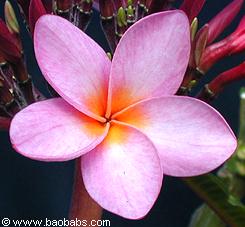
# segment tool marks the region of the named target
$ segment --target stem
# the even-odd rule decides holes
[[[74,183],[73,190],[72,199],[69,217],[71,221],[72,220],[76,219],[82,220],[86,220],[88,224],[89,223],[93,220],[100,220],[102,217],[102,209],[90,196],[87,192],[84,185],[81,172],[81,167],[80,169],[81,163],[81,159],[79,158],[76,160],[75,169]]]

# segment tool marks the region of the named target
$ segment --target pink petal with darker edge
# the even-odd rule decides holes
[[[227,160],[232,155],[236,148],[237,144],[235,136],[228,125],[220,114],[210,106],[203,102],[193,98],[178,96],[171,96],[167,97],[155,98],[140,102],[132,106],[115,116],[116,120],[122,121],[134,126],[150,138],[159,153],[161,160],[164,174],[175,176],[193,176],[203,174],[211,171],[219,166]]]
[[[119,111],[131,104],[143,99],[166,94],[174,94],[180,86],[189,60],[190,44],[190,38],[189,23],[185,14],[181,11],[169,11],[150,15],[136,23],[128,29],[121,39],[116,49],[112,62],[110,78],[107,116],[111,113]],[[110,110],[110,102],[112,106]]]
[[[138,219],[144,217],[150,210],[157,198],[161,188],[163,175],[159,158],[154,146],[148,138],[137,130],[131,127],[113,122],[108,135],[104,141],[92,151],[82,157],[82,173],[85,186],[90,195],[100,206],[109,211],[126,218],[133,219]]]
[[[102,120],[101,119],[105,112],[107,100],[108,80],[111,63],[109,59],[101,47],[85,34],[69,22],[61,17],[50,15],[44,15],[37,21],[34,34],[34,44],[36,57],[41,70],[45,78],[56,91],[69,103],[85,114],[96,119]]]

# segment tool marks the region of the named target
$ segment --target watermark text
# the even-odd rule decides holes
[[[15,227],[29,227],[27,226],[34,227],[54,227],[52,226],[59,227],[73,227],[71,226],[78,227],[103,227],[107,227],[111,226],[110,220],[92,220],[90,221],[77,219],[77,218],[73,220],[69,220],[65,218],[61,219],[53,220],[47,218],[38,220],[30,219],[31,220],[17,219],[2,218],[1,222],[2,226],[6,227],[10,226],[10,227],[14,226]]]

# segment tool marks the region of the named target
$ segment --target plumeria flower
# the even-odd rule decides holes
[[[34,42],[36,58],[43,74],[52,87],[58,92],[61,98],[55,98],[33,104],[18,113],[13,119],[10,130],[10,135],[13,146],[19,153],[33,159],[47,161],[64,161],[73,159],[81,156],[81,168],[84,184],[91,197],[105,209],[126,218],[133,219],[139,219],[146,215],[153,205],[160,191],[164,174],[175,176],[192,176],[201,174],[211,171],[220,165],[231,156],[236,147],[236,139],[228,125],[220,114],[210,106],[199,100],[188,97],[174,96],[180,85],[188,63],[190,48],[190,35],[188,17],[181,11],[176,10],[154,14],[148,16],[131,26],[120,40],[111,63],[103,49],[84,33],[64,19],[51,15],[42,16],[37,22],[34,34]]]

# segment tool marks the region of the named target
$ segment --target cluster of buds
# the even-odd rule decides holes
[[[30,75],[28,73],[26,65],[24,52],[22,46],[20,35],[20,30],[19,25],[12,6],[10,2],[6,0],[5,5],[5,23],[1,18],[0,21],[0,65],[0,129],[2,128],[7,129],[12,118],[17,112],[25,107],[30,104],[43,98],[41,94],[33,85]]]
[[[44,99],[43,95],[38,90],[34,85],[27,69],[27,64],[20,34],[20,27],[13,7],[10,1],[5,0],[4,11],[5,21],[0,18],[0,129],[8,129],[12,118],[17,112],[34,102],[39,101]],[[28,30],[32,36],[35,24],[39,17],[45,14],[50,13],[64,17],[81,29],[85,30],[91,17],[92,9],[92,0],[79,0],[81,1],[59,0],[54,1],[48,0],[18,0],[18,7]],[[56,94],[49,86],[49,89],[54,97]]]
[[[50,6],[51,1],[43,0],[32,0],[29,9],[29,22],[32,31],[36,21],[43,13],[51,13],[59,15],[69,20],[80,29],[85,30],[90,20],[92,13],[92,6],[100,11],[101,25],[108,42],[112,56],[120,38],[129,27],[141,18],[150,14],[162,11],[174,9],[174,0],[82,0],[54,0]],[[198,21],[197,17],[205,4],[205,0],[184,0],[180,7],[187,15],[190,20],[192,48],[189,64],[183,83],[178,93],[186,96],[197,83],[208,71],[216,62],[226,57],[243,52],[245,47],[245,18],[242,19],[237,29],[230,35],[221,41],[214,43],[216,39],[233,20],[240,10],[244,2],[243,0],[235,0],[226,7],[211,20],[198,30]],[[205,87],[200,93],[199,98],[206,101],[210,101],[219,94],[223,87],[231,82],[242,78],[244,73],[244,64],[241,64],[240,67],[230,70],[218,76],[219,79],[213,81]],[[18,1],[25,8],[28,1]],[[232,73],[232,77],[226,75]],[[229,77],[229,81],[224,79]],[[219,84],[220,80],[223,84]]]
[[[128,1],[120,0],[98,0],[99,6],[98,8],[100,12],[101,22],[102,28],[106,37],[112,53],[113,53],[120,38],[127,29],[133,24],[140,19],[147,15],[158,12],[171,9],[173,4],[174,0],[126,0]]]
[[[101,27],[106,37],[111,50],[110,57],[114,52],[122,34],[133,24],[145,16],[157,12],[174,9],[174,0],[65,0],[17,0],[20,11],[31,35],[33,34],[35,24],[39,17],[45,14],[56,14],[68,20],[83,31],[88,27],[92,14],[92,7],[100,11]],[[188,67],[182,84],[178,92],[181,95],[188,95],[192,88],[209,69],[217,62],[225,57],[243,52],[245,48],[245,18],[243,17],[237,29],[230,35],[224,39],[215,43],[213,42],[233,20],[240,10],[245,0],[235,0],[226,7],[211,20],[198,30],[198,21],[197,16],[205,4],[205,0],[184,0],[179,8],[186,13],[190,21],[191,39],[191,43],[192,49]],[[20,36],[20,28],[11,4],[6,0],[5,5],[5,22],[0,19],[0,128],[7,128],[11,119],[15,113],[31,103],[44,98],[33,84],[30,76],[27,71],[25,59]],[[244,62],[239,65],[221,74],[203,88],[199,95],[199,98],[208,102],[218,95],[227,84],[245,77],[245,67]],[[56,93],[50,88],[52,96],[56,96]]]
[[[197,83],[217,62],[226,57],[244,52],[245,48],[245,17],[243,17],[235,31],[231,34],[222,40],[214,43],[216,39],[233,20],[240,10],[244,2],[243,0],[235,0],[228,5],[211,20],[207,23],[199,30],[197,29],[198,25],[198,20],[195,14],[191,13],[189,17],[191,25],[191,31],[192,49],[189,63],[184,80],[178,94],[188,94]],[[245,62],[242,62],[240,65],[220,74],[212,81],[204,87],[198,96],[201,99],[208,102],[212,101],[223,89],[227,85],[234,81],[245,78]],[[185,8],[190,8],[200,9],[199,4],[206,2],[204,1],[196,1],[197,6],[193,6],[195,1],[184,1],[189,3],[189,7],[182,7],[187,13],[192,11]],[[197,13],[198,11],[193,12]]]
[[[53,14],[58,15],[68,20],[78,27],[82,30],[85,30],[87,27],[91,18],[92,10],[93,0],[17,0],[20,6],[24,16],[28,20],[31,32],[33,31],[36,22],[38,18],[44,14]]]

